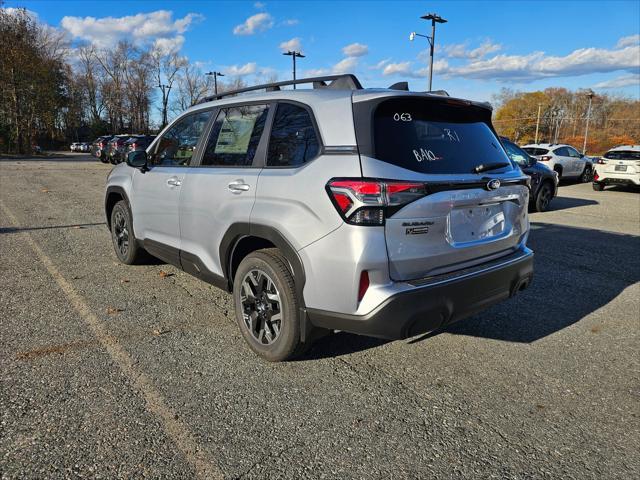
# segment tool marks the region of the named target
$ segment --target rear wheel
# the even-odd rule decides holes
[[[598,182],[593,182],[592,185],[593,190],[598,191],[603,191],[605,187],[606,186],[602,183]]]
[[[287,360],[302,354],[309,343],[301,343],[300,326],[298,315],[298,304],[293,277],[284,258],[277,249],[262,249],[249,254],[241,262],[235,275],[233,293],[237,323],[245,340],[253,351],[265,359],[274,362]]]
[[[553,191],[551,186],[548,182],[544,182],[541,186],[537,194],[535,202],[535,209],[539,212],[543,212],[547,210],[553,196]]]
[[[123,199],[115,204],[111,213],[111,230],[112,240],[115,252],[119,260],[125,264],[134,264],[141,260],[144,256],[144,251],[138,244],[133,233],[133,226],[132,217],[127,204]]]
[[[592,173],[592,169],[593,168],[588,165],[586,166],[585,166],[584,170],[580,177],[580,182],[583,183],[587,183],[591,181],[592,181],[593,177]]]

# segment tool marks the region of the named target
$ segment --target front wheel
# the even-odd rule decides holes
[[[122,263],[131,265],[140,261],[144,257],[144,252],[135,239],[133,231],[133,223],[131,214],[127,204],[124,200],[120,200],[113,208],[111,215],[111,230],[112,240],[115,252],[118,258]]]
[[[298,316],[298,302],[293,277],[284,258],[277,249],[262,249],[254,252],[246,256],[239,265],[234,278],[233,296],[237,323],[245,340],[253,351],[268,361],[276,362],[291,359],[302,354],[308,344],[301,342],[300,327]]]

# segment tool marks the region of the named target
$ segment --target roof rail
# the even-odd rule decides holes
[[[323,89],[321,88],[334,89],[359,90],[363,88],[358,79],[352,74],[343,74],[339,75],[332,75],[292,80],[269,83],[223,92],[203,98],[199,103],[203,103],[242,93],[260,90],[273,91],[279,91],[282,86],[305,84],[313,84],[313,89]],[[326,82],[330,82],[328,85]]]

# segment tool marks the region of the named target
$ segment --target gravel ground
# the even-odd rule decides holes
[[[0,475],[4,478],[338,478],[640,478],[640,342],[640,194],[619,188],[594,193],[589,185],[563,185],[549,212],[531,215],[530,246],[536,251],[534,284],[519,296],[445,330],[405,341],[387,342],[343,333],[324,338],[300,361],[272,365],[258,359],[246,347],[234,323],[230,296],[163,263],[131,267],[117,263],[103,217],[103,186],[110,167],[78,154],[61,159],[0,159],[0,418]]]

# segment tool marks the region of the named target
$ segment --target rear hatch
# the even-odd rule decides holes
[[[604,172],[608,174],[625,175],[636,175],[640,174],[640,150],[614,150],[606,153],[601,161],[605,162],[604,165],[598,165],[596,168],[597,171],[604,167]]]
[[[393,280],[411,280],[467,268],[513,253],[525,241],[528,230],[527,210],[530,180],[507,156],[491,125],[491,108],[487,105],[432,95],[406,94],[379,98],[354,95],[354,114],[363,178],[399,180],[424,185],[424,189],[411,190],[418,193],[408,197],[408,203],[387,209],[384,227],[391,275]]]

